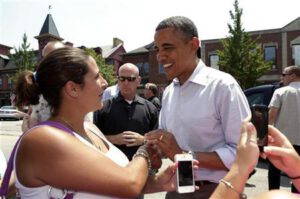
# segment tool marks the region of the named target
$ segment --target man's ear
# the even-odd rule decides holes
[[[193,37],[192,40],[193,44],[193,48],[195,51],[196,53],[197,51],[200,46],[200,41],[197,37]]]
[[[72,97],[77,97],[78,95],[78,86],[75,82],[71,81],[68,81],[65,85],[64,89],[67,95],[71,96]]]

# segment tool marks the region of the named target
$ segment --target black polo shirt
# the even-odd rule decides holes
[[[149,98],[148,101],[152,102],[158,110],[159,112],[161,108],[161,104],[159,98],[155,96],[153,96]]]
[[[123,132],[124,131],[131,131],[136,132],[142,135],[150,131],[158,128],[158,112],[155,106],[150,102],[136,95],[132,103],[130,105],[123,97],[119,92],[118,96],[103,102],[104,104],[103,108],[99,110],[94,113],[94,122],[97,127],[102,131],[104,135],[115,135]],[[125,145],[115,145],[125,153],[130,160],[138,148],[140,146],[128,147]]]

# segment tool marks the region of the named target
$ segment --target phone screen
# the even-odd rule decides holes
[[[178,172],[179,186],[193,186],[193,170],[192,161],[178,161]]]
[[[254,125],[256,129],[257,133],[257,143],[261,151],[264,145],[265,147],[268,143],[268,107],[264,105],[262,105],[254,104],[251,108],[252,113],[252,117],[251,121]]]

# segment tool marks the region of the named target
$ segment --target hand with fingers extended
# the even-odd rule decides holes
[[[160,129],[158,129],[149,132],[145,134],[145,139],[146,139],[148,144],[152,144],[157,146],[161,152],[161,154],[168,157],[169,159],[174,160],[174,155],[182,153],[182,150],[177,143],[177,142],[173,134],[164,130]]]
[[[257,163],[259,155],[259,149],[257,145],[256,130],[253,124],[249,122],[250,118],[246,118],[248,119],[244,120],[241,129],[241,133],[240,140],[237,147],[237,152],[236,157],[229,172],[227,174],[221,181],[210,198],[229,198],[234,199],[243,198],[246,196],[243,193],[244,188],[249,176],[250,172],[253,170]]]
[[[263,157],[267,157],[272,163],[272,164],[292,178],[298,176],[300,176],[300,171],[299,167],[300,163],[300,158],[290,142],[285,135],[282,134],[279,130],[274,127],[269,125],[269,143],[267,147],[264,147],[264,152]]]
[[[178,166],[178,164],[177,163],[173,163],[170,165],[165,169],[161,171],[155,175],[148,178],[147,185],[146,183],[145,193],[163,191],[175,191],[176,189],[176,170]],[[197,160],[193,160],[194,170],[197,170],[199,167],[199,163]],[[197,190],[200,188],[197,186],[195,186],[196,190]]]
[[[144,136],[138,133],[131,131],[124,131],[122,134],[122,138],[124,142],[127,147],[138,146],[142,145],[144,142]]]
[[[256,130],[253,124],[246,121],[248,120],[244,121],[241,130],[241,136],[240,141],[237,147],[237,153],[236,158],[233,164],[233,165],[237,165],[244,170],[245,170],[245,177],[249,178],[248,177],[255,167],[258,161],[259,155],[259,149],[257,145],[256,136],[257,138]]]

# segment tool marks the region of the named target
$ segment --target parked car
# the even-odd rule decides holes
[[[2,106],[0,109],[0,119],[13,119],[18,120],[23,119],[23,118],[25,114],[25,113],[22,112],[18,110],[17,109],[15,106]]]
[[[244,94],[246,95],[250,108],[253,104],[260,104],[268,106],[275,90],[281,86],[278,84],[268,84],[266,85],[262,85],[254,87],[244,90]]]

